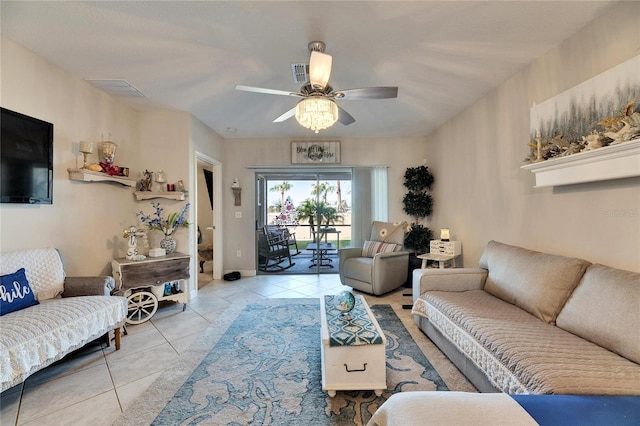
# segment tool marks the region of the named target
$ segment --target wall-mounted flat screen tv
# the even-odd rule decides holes
[[[52,204],[53,200],[53,124],[13,111],[0,107],[0,203]]]

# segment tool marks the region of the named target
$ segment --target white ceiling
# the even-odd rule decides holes
[[[322,39],[334,61],[330,83],[335,90],[372,86],[399,86],[398,99],[338,101],[357,121],[349,126],[337,125],[320,133],[321,137],[423,137],[594,19],[615,2],[605,1],[422,1],[408,2],[294,1],[160,1],[88,2],[56,1],[1,1],[1,33],[82,79],[124,79],[141,91],[147,98],[126,98],[135,107],[160,106],[189,112],[225,138],[272,137],[290,138],[315,136],[291,119],[279,124],[271,121],[295,105],[297,98],[235,91],[236,84],[295,91],[301,87],[292,80],[291,63],[308,62],[307,42]]]

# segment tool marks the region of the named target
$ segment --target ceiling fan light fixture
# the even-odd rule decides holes
[[[317,133],[322,130],[333,126],[338,119],[338,108],[333,100],[323,97],[318,96],[302,99],[296,106],[295,117],[300,125]]]
[[[330,77],[332,65],[332,56],[316,51],[312,51],[310,57],[309,72],[310,84],[316,89],[323,90],[327,85]]]

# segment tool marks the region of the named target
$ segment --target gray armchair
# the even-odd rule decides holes
[[[409,252],[403,250],[404,237],[408,226],[406,222],[398,222],[394,223],[373,221],[370,240],[364,242],[364,247],[339,249],[339,272],[341,283],[357,290],[376,295],[382,295],[399,287],[405,283],[408,275]]]

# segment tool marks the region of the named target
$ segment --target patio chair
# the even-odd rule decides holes
[[[296,264],[292,262],[288,244],[280,232],[274,233],[268,231],[267,226],[259,231],[258,236],[259,270],[266,272],[276,272],[286,270]],[[281,265],[284,261],[288,261],[287,265]]]
[[[280,232],[282,239],[286,241],[288,247],[295,247],[295,251],[292,256],[298,255],[297,254],[301,253],[298,247],[295,232],[291,232],[287,226],[283,225],[279,225],[273,224],[275,225],[266,225],[267,232],[276,234]]]

